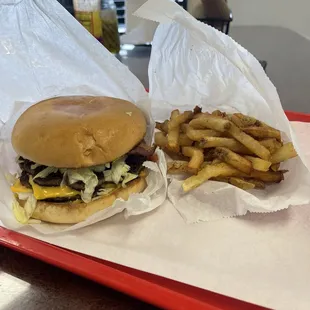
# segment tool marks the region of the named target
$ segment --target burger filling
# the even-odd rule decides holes
[[[17,161],[21,169],[21,175],[14,183],[11,188],[20,200],[27,200],[31,194],[37,200],[57,202],[63,202],[81,200],[86,203],[111,193],[115,190],[121,187],[126,187],[126,184],[137,178],[143,169],[143,164],[146,160],[150,160],[155,150],[142,142],[126,155],[110,163],[84,168],[75,169],[51,167],[38,164],[22,157],[18,157]]]

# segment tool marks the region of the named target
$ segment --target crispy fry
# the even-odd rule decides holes
[[[251,151],[258,156],[263,159],[268,160],[270,157],[270,152],[256,140],[250,136],[243,132],[243,131],[233,124],[231,124],[231,126],[229,130],[229,133],[237,140],[245,146]]]
[[[203,117],[207,115],[207,116],[212,114],[209,113],[207,112],[200,112],[202,113],[194,114],[193,119],[197,119]]]
[[[250,175],[251,178],[257,179],[267,183],[277,183],[281,182],[284,178],[283,173],[284,173],[283,171],[279,171],[275,172],[271,171],[265,172],[261,171],[253,170]]]
[[[222,117],[226,117],[226,113],[219,110],[216,110],[211,113],[211,114],[215,116]]]
[[[202,108],[196,105],[194,109],[193,110],[194,115],[198,114],[202,112]]]
[[[168,125],[169,121],[167,120],[166,119],[163,123],[157,122],[156,123],[156,128],[161,131],[167,133],[168,131]]]
[[[182,133],[179,136],[179,145],[182,146],[190,146],[194,143],[193,142],[186,134]]]
[[[235,113],[234,115],[240,119],[242,125],[240,126],[242,127],[259,126],[260,124],[260,122],[256,119],[253,117],[245,115],[241,113]]]
[[[260,171],[268,171],[271,165],[271,162],[267,161],[264,160],[256,157],[248,156],[243,156],[252,163],[253,169]]]
[[[262,145],[269,150],[270,153],[272,154],[282,146],[281,143],[274,138],[270,138],[268,139],[264,139],[259,141],[261,145]]]
[[[255,138],[263,139],[264,138],[275,138],[280,141],[281,139],[281,134],[279,130],[274,129],[270,127],[246,127],[248,128],[243,128],[243,131],[251,136]]]
[[[224,162],[249,175],[253,168],[252,167],[252,163],[248,160],[227,148],[223,147],[217,147],[214,152],[214,156]]]
[[[230,121],[222,119],[212,115],[204,115],[204,116],[197,119],[191,120],[190,125],[192,128],[199,129],[209,128],[220,132],[224,132],[228,130],[231,126],[232,123]]]
[[[198,148],[186,146],[182,148],[182,152],[184,156],[190,157],[190,162],[189,160],[188,167],[189,171],[194,172],[192,173],[197,173],[200,167],[204,160],[204,155],[202,150]]]
[[[166,134],[163,132],[156,132],[154,136],[154,140],[156,145],[162,148],[167,146],[168,141],[167,138]]]
[[[183,182],[182,187],[185,193],[191,190],[192,190],[211,178],[217,177],[220,176],[237,176],[241,174],[241,172],[225,163],[220,163],[218,164],[214,164],[206,165],[203,169],[198,172],[198,174],[190,177]]]
[[[246,154],[252,154],[252,152],[250,151],[244,146],[239,142],[232,138],[212,137],[206,137],[198,143],[199,147],[204,148],[223,147],[225,147],[237,153]]]
[[[242,128],[243,126],[242,120],[235,114],[234,114],[230,116],[230,119],[237,127]]]
[[[184,123],[185,123],[190,120],[191,120],[193,116],[193,112],[191,111],[186,111],[181,114],[177,115],[171,119],[169,123],[170,127],[174,128],[179,126]]]
[[[179,111],[180,110],[175,110],[171,112],[171,115],[170,120],[168,124],[168,136],[167,134],[168,142],[168,148],[173,151],[175,152],[179,152],[179,146],[178,142],[179,138],[179,129],[180,125],[179,123],[175,121],[176,117],[180,114]]]
[[[190,127],[188,123],[183,123],[183,125],[182,123],[180,127],[181,131],[181,132],[186,133],[187,133],[188,128]]]
[[[263,181],[254,179],[247,179],[246,181],[250,183],[254,184],[256,190],[257,189],[265,189],[265,183]]]
[[[278,171],[280,167],[280,163],[275,163],[277,164],[272,164],[270,168],[272,171]]]
[[[172,161],[167,163],[167,172],[170,174],[175,174],[190,173],[189,169],[188,168],[188,161],[184,161],[178,160],[180,161]]]
[[[272,163],[277,163],[282,162],[289,159],[297,156],[297,152],[296,152],[292,143],[290,142],[285,144],[272,155],[271,160]]]
[[[240,178],[232,177],[230,178],[229,179],[229,183],[241,189],[245,190],[249,190],[255,188],[255,184],[252,183],[244,180]]]
[[[203,139],[205,137],[218,137],[222,135],[223,134],[219,132],[211,129],[195,129],[189,126],[187,129],[186,133],[189,138],[194,141],[199,141]]]

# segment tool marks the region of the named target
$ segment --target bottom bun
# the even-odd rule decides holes
[[[117,198],[120,198],[124,200],[128,200],[129,196],[134,193],[138,193],[143,192],[147,185],[145,177],[140,177],[127,184],[126,188],[121,188],[108,195],[88,203],[78,202],[57,203],[42,201],[38,201],[37,206],[33,214],[32,213],[32,218],[52,223],[65,224],[73,224],[78,223],[86,219],[93,214],[110,206],[114,203]]]

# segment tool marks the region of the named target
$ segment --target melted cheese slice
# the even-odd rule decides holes
[[[20,182],[20,180],[18,180],[11,188],[12,192],[17,193],[24,193],[33,192],[34,197],[38,200],[48,199],[49,198],[66,197],[70,197],[75,196],[80,194],[81,193],[75,190],[74,190],[67,186],[51,187],[43,187],[35,183],[31,180],[30,181],[30,182],[32,186],[32,190],[23,186]]]

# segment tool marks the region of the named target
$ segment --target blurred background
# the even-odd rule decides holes
[[[305,64],[310,63],[310,29],[308,25],[310,6],[310,0],[174,0],[197,19],[229,35],[254,55],[260,62],[266,71],[269,77],[277,88],[283,106],[287,109],[294,107],[295,111],[310,111],[310,86],[309,81],[310,67]],[[147,0],[58,0],[73,16],[113,53],[148,87],[147,68],[151,50],[151,44],[157,23],[138,18],[131,14]]]

